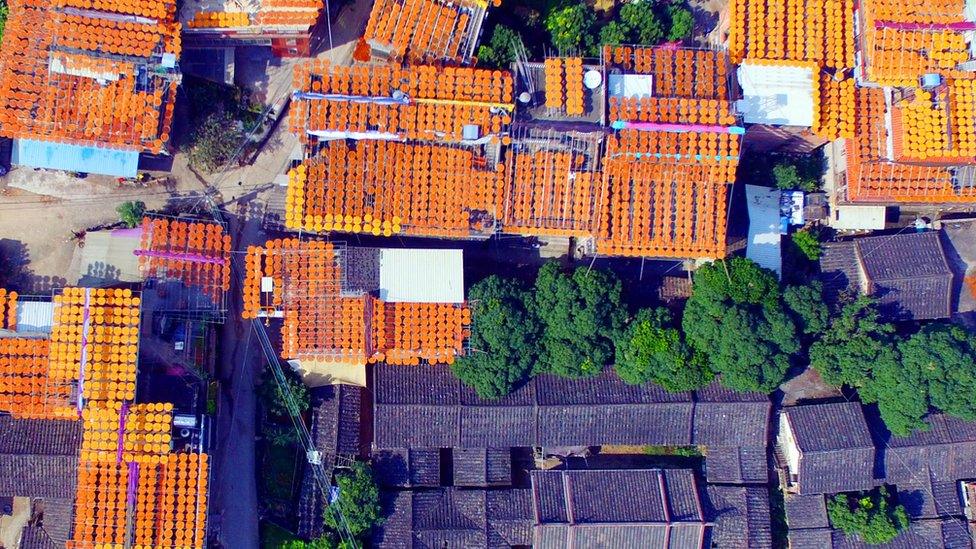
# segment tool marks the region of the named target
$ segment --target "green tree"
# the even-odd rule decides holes
[[[619,12],[619,17],[624,26],[629,29],[632,39],[640,44],[655,45],[661,42],[665,36],[663,25],[654,10],[653,4],[649,1],[636,0],[622,6]]]
[[[275,424],[271,425],[267,425],[263,427],[263,435],[269,444],[276,446],[288,446],[298,442],[298,437],[294,427],[291,425],[280,425]]]
[[[141,201],[127,201],[119,205],[116,209],[120,219],[127,227],[132,228],[138,227],[141,223],[146,209],[145,203]]]
[[[893,337],[894,326],[882,320],[873,299],[865,296],[860,296],[853,301],[844,305],[839,315],[835,315],[822,338],[810,347],[810,363],[820,374],[827,383],[834,385],[846,384],[859,389],[869,381],[872,368],[883,362],[898,363],[898,356]]]
[[[787,286],[783,292],[783,298],[788,310],[801,333],[811,337],[818,337],[826,331],[829,321],[829,311],[823,296],[823,284],[819,281],[814,281],[808,284]]]
[[[568,53],[573,50],[582,51],[588,51],[594,44],[593,32],[595,23],[595,15],[591,8],[585,3],[579,3],[557,9],[549,13],[545,19],[545,26],[550,35],[551,42],[555,48],[561,52]]]
[[[694,26],[694,18],[692,12],[681,4],[677,3],[668,4],[667,10],[669,22],[670,23],[667,37],[668,41],[676,41],[683,40],[691,36]]]
[[[873,365],[870,376],[858,391],[861,398],[864,403],[877,403],[880,416],[888,429],[896,436],[907,436],[916,430],[925,430],[929,427],[922,421],[929,409],[929,397],[923,372],[914,365],[902,364],[887,357]]]
[[[690,391],[705,386],[715,377],[698,354],[692,352],[677,329],[673,327],[673,320],[666,308],[642,309],[630,323],[616,348],[616,370],[621,379],[630,384],[642,384],[650,381],[672,392]]]
[[[480,45],[477,54],[479,64],[495,68],[503,68],[509,66],[516,58],[516,46],[521,40],[519,34],[509,27],[499,24],[494,27],[489,43]]]
[[[805,258],[811,261],[818,261],[822,252],[819,234],[815,229],[803,229],[793,233],[791,237],[793,243]]]
[[[292,414],[303,414],[309,409],[310,403],[308,388],[302,380],[299,374],[290,368],[282,368],[285,380],[285,384],[290,391],[291,398],[289,399],[279,384],[269,366],[265,369],[261,384],[257,387],[257,392],[263,406],[270,415],[282,417]]]
[[[771,392],[782,382],[790,365],[791,357],[800,350],[794,323],[787,314],[783,305],[777,279],[773,273],[742,257],[735,257],[703,266],[695,273],[692,295],[687,302],[682,324],[688,343],[707,360],[713,371],[721,376],[720,381],[732,390]]]
[[[472,304],[473,314],[470,342],[471,351],[468,355],[458,358],[451,370],[464,383],[474,388],[478,395],[487,399],[499,398],[509,393],[531,374],[537,355],[536,342],[540,332],[538,319],[525,305],[531,297],[518,281],[493,275],[473,285],[468,292],[468,300]]]
[[[625,43],[628,40],[629,28],[617,21],[612,21],[601,27],[599,34],[599,42],[598,46],[611,45],[617,45]]]
[[[974,336],[961,327],[946,323],[932,323],[924,326],[917,332],[899,345],[903,368],[918,373],[928,388],[928,394],[932,406],[949,414],[968,421],[976,421],[976,343]]]
[[[909,526],[909,519],[904,506],[893,504],[886,488],[882,487],[875,492],[852,497],[846,494],[838,494],[827,501],[827,512],[832,525],[850,535],[857,535],[867,544],[882,544],[891,541]]]
[[[802,166],[803,170],[802,174],[796,163],[788,161],[781,161],[774,165],[772,169],[772,173],[777,188],[785,190],[802,190],[808,192],[812,192],[817,190],[819,186],[818,178],[808,173],[812,170],[812,166],[807,166],[808,162]]]
[[[575,378],[596,375],[613,359],[614,343],[620,333],[626,315],[621,297],[622,283],[609,272],[579,267],[570,275],[564,272],[556,262],[549,262],[540,269],[535,285],[534,306],[543,328],[537,371]]]
[[[0,0],[0,39],[2,39],[9,12],[9,9],[6,0]]]
[[[188,145],[184,148],[187,153],[190,164],[195,167],[211,172],[218,170],[233,158],[244,138],[239,122],[235,121],[225,110],[220,109],[208,116],[192,131]]]
[[[373,529],[384,522],[380,501],[380,491],[374,479],[371,467],[364,462],[355,462],[349,470],[338,473],[336,479],[339,496],[324,509],[324,518],[326,526],[336,532],[346,532],[359,540],[367,538]]]

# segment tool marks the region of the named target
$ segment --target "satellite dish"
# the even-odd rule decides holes
[[[521,103],[526,104],[530,103],[531,99],[531,94],[528,92],[521,92],[518,97],[518,101]]]
[[[600,87],[603,81],[602,74],[597,70],[592,69],[587,71],[584,75],[583,82],[585,87],[590,90],[594,90]]]

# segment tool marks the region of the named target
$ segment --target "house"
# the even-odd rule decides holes
[[[342,459],[351,460],[360,454],[361,428],[362,387],[342,384],[315,388],[310,391],[313,404],[311,411],[310,434],[323,470],[330,473]],[[305,467],[301,485],[297,509],[298,536],[313,539],[321,536],[323,508],[322,491],[311,467]]]
[[[118,177],[136,177],[140,153],[162,154],[169,141],[177,90],[182,80],[177,62],[181,51],[180,26],[175,20],[176,0],[98,4],[92,9],[80,9],[71,4],[49,0],[12,0],[3,38],[3,55],[0,59],[0,135],[14,140],[11,163],[30,167],[103,174]]]
[[[543,375],[532,380],[509,395],[494,401],[482,400],[445,368],[404,368],[377,363],[374,369],[374,445],[376,449],[543,447],[558,454],[559,448],[606,444],[629,445],[701,445],[709,447],[706,469],[710,482],[767,482],[766,435],[770,405],[765,395],[735,393],[715,385],[694,393],[669,393],[652,384],[629,386],[610,371],[589,379],[575,380]]]
[[[322,0],[285,3],[272,0],[245,0],[231,4],[212,0],[188,0],[182,3],[178,18],[184,29],[187,48],[212,48],[216,46],[230,47],[251,45],[262,46],[270,45],[272,53],[279,57],[308,57],[311,53],[312,29],[318,21],[325,4]]]
[[[776,450],[787,477],[784,484],[788,492],[804,495],[815,494],[831,494],[839,492],[871,489],[880,483],[874,479],[875,446],[859,402],[843,402],[785,407],[780,414]]]
[[[82,424],[78,420],[16,419],[0,414],[0,499],[13,497],[16,510],[18,497],[29,509],[28,514],[39,518],[30,522],[21,533],[21,548],[64,546],[70,535],[82,437]]]
[[[907,233],[859,238],[849,241],[824,243],[820,264],[826,299],[835,304],[842,294],[861,294],[877,298],[880,312],[887,318],[893,320],[925,320],[947,318],[951,315],[953,304],[953,274],[938,230],[918,233]]]
[[[710,527],[705,516],[694,474],[690,469],[647,470],[563,470],[535,471],[531,472],[533,508],[533,546],[541,548],[581,547],[650,548],[704,548]]]
[[[531,495],[528,489],[504,489],[500,490],[466,489],[450,487],[421,491],[385,492],[384,507],[392,511],[383,524],[373,532],[372,546],[378,548],[417,549],[430,547],[506,549],[531,545]]]

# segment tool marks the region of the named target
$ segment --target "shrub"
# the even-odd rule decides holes
[[[480,46],[477,54],[479,65],[483,65],[495,68],[501,68],[506,67],[516,60],[516,49],[517,43],[521,41],[519,34],[512,29],[504,25],[499,24],[494,28],[489,42]]]
[[[670,25],[667,37],[668,41],[676,41],[683,40],[691,36],[694,26],[694,17],[691,11],[679,4],[670,4],[667,9]]]
[[[552,45],[561,52],[568,53],[573,50],[582,51],[588,50],[594,45],[594,38],[592,34],[596,16],[588,5],[580,3],[552,11],[545,19],[545,25],[550,35]]]
[[[818,232],[812,229],[803,229],[793,233],[791,237],[793,243],[802,254],[806,258],[811,261],[818,261],[822,252],[821,245]]]
[[[909,526],[909,518],[903,505],[891,505],[886,487],[880,487],[877,492],[854,497],[844,494],[839,494],[827,501],[827,512],[832,525],[850,535],[857,535],[867,544],[882,544],[891,541]]]
[[[619,13],[620,20],[626,28],[630,29],[632,39],[640,44],[655,45],[661,42],[665,35],[663,26],[653,8],[653,4],[648,1],[633,1],[622,6]]]
[[[146,206],[144,202],[140,201],[128,201],[119,205],[116,210],[121,221],[129,228],[134,228],[140,225],[145,212]]]

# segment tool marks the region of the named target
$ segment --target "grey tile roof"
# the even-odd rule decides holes
[[[491,548],[507,549],[515,545],[523,545],[528,541],[530,529],[529,507],[527,490],[505,490],[489,491],[473,489],[441,488],[440,489],[388,494],[384,495],[384,505],[388,515],[386,522],[373,534],[373,546],[378,548],[445,549]]]
[[[826,509],[825,495],[818,494],[816,495],[798,495],[788,496],[785,500],[785,506],[786,518],[788,525],[791,530],[811,528],[829,528],[829,522]]]
[[[63,542],[59,544],[53,540],[41,526],[25,525],[22,531],[19,545],[20,549],[51,549],[64,548],[65,544]]]
[[[828,298],[833,299],[837,292],[861,286],[878,299],[880,311],[887,317],[900,320],[947,318],[951,313],[952,273],[938,232],[921,232],[860,238],[850,242],[830,243],[825,245],[821,263],[821,270]]]
[[[374,439],[377,448],[429,447],[442,448],[473,448],[535,446],[568,446],[614,444],[708,444],[765,446],[770,402],[765,395],[735,393],[715,386],[696,393],[669,393],[652,384],[633,386],[625,384],[611,371],[589,379],[573,380],[549,376],[539,376],[511,394],[497,401],[483,401],[444,369],[421,369],[377,364],[375,368]],[[752,474],[758,461],[751,459],[743,468]],[[413,395],[412,391],[422,391],[424,395]]]
[[[856,402],[842,402],[788,407],[783,410],[781,420],[789,421],[801,454],[798,476],[799,494],[831,493],[869,489],[877,484],[874,475],[875,447],[860,405]]]
[[[818,528],[816,529],[810,529],[790,530],[788,535],[789,537],[789,549],[829,549],[833,547],[833,530],[829,528]]]
[[[976,476],[976,461],[970,457],[976,454],[976,422],[969,422],[942,414],[932,414],[925,419],[930,427],[929,431],[918,431],[907,437],[891,437],[886,440],[883,449],[883,459],[886,478],[892,483],[918,483],[917,477],[921,471],[928,470],[934,481],[947,481]]]
[[[714,546],[732,549],[767,549],[772,547],[770,510],[767,490],[766,486],[730,486],[708,485],[706,489],[707,498],[704,503],[706,511],[706,518],[714,523],[711,533],[711,541]]]
[[[483,487],[488,486],[510,486],[512,481],[512,473],[511,452],[509,448],[454,448],[453,453],[453,473],[455,486]]]
[[[831,530],[833,547],[841,549],[970,549],[973,541],[967,536],[963,538],[959,535],[965,532],[965,527],[958,519],[936,520],[921,520],[912,522],[907,530],[891,541],[885,544],[871,545],[867,544],[855,537],[847,536],[839,530]],[[792,543],[793,536],[792,531],[790,537]]]
[[[74,495],[70,498],[59,499],[57,498],[48,498],[39,503],[43,506],[42,527],[53,542],[59,547],[63,547],[69,538],[71,533],[74,513]]]
[[[436,487],[440,485],[440,453],[438,449],[384,449],[373,454],[373,464],[378,484],[385,487]]]
[[[82,425],[80,421],[27,419],[15,419],[5,415],[0,415],[0,454],[25,455],[29,454],[46,455],[77,455],[80,447],[82,432]]]
[[[708,446],[705,464],[706,479],[711,483],[724,483],[737,484],[764,483],[768,482],[769,475],[766,446]]]
[[[642,470],[560,470],[532,471],[533,516],[536,522],[533,537],[535,547],[566,547],[571,538],[574,546],[615,548],[680,547],[697,548],[702,546],[708,526],[692,470],[667,469],[646,469]]]

